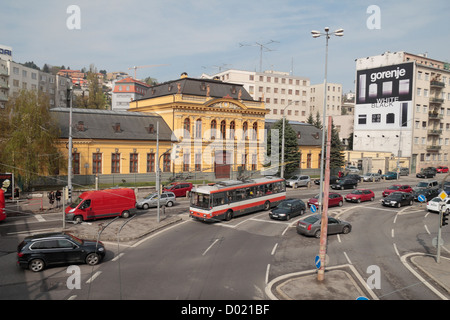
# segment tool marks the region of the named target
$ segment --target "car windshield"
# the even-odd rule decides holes
[[[69,205],[72,208],[76,208],[83,200],[83,199],[79,197]]]
[[[428,186],[428,183],[426,182],[419,182],[417,185],[418,188],[424,188]]]
[[[312,224],[313,224],[319,220],[320,219],[316,216],[311,216],[306,218],[302,221]]]
[[[292,203],[288,202],[282,202],[276,207],[284,209],[290,209],[292,207]]]
[[[158,194],[155,193],[151,193],[147,195],[144,199],[146,199],[146,200],[150,199],[154,196]]]
[[[441,199],[438,197],[434,198],[430,201],[437,202],[441,202]]]
[[[392,190],[398,190],[399,188],[399,186],[397,186],[393,185],[395,186],[391,186],[387,189]]]
[[[357,195],[362,194],[362,191],[360,190],[355,190],[352,192],[350,193],[353,194]]]
[[[395,198],[396,199],[401,197],[403,195],[400,193],[390,193],[392,194],[388,197],[393,198]]]
[[[299,178],[299,176],[295,175],[291,177],[290,180],[298,180]]]

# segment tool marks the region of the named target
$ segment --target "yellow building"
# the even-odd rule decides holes
[[[265,109],[264,103],[255,101],[241,85],[206,79],[195,79],[183,76],[179,79],[155,86],[149,89],[146,96],[142,99],[130,102],[130,111],[143,113],[152,112],[161,116],[173,132],[177,144],[181,149],[178,158],[173,161],[173,172],[186,172],[191,171],[214,172],[217,178],[228,178],[231,172],[237,171],[241,168],[253,171],[262,169],[265,148],[264,135],[265,116],[269,111]]]

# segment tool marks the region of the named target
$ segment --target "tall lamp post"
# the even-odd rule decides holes
[[[331,35],[338,36],[343,36],[343,29],[338,29],[333,32],[329,32],[329,27],[324,27],[324,33],[315,30],[311,31],[312,37],[317,38],[325,35],[326,41],[325,68],[324,83],[323,113],[322,130],[321,160],[320,163],[320,181],[319,198],[318,205],[319,213],[322,217],[322,225],[319,255],[322,261],[321,266],[318,272],[318,280],[321,281],[324,279],[324,271],[325,257],[326,247],[327,227],[324,227],[328,222],[326,209],[322,214],[323,199],[324,185],[324,171],[325,149],[325,138],[326,116],[327,94],[327,75],[328,53],[328,41]],[[327,129],[331,131],[331,126]],[[330,184],[328,180],[327,185]]]

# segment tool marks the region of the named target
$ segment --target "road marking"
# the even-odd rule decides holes
[[[86,284],[88,284],[94,281],[102,272],[103,271],[97,271],[95,274],[86,281]]]
[[[337,234],[338,242],[341,243],[341,239],[339,234]]]
[[[272,257],[275,253],[276,249],[278,245],[278,243],[276,243],[273,248],[271,253]]]
[[[424,225],[425,228],[428,234],[431,234],[427,226],[428,225]]]
[[[35,218],[40,222],[45,222],[46,220],[41,216],[43,215],[37,214],[36,213]]]
[[[399,252],[395,243],[393,243],[393,244],[394,249],[396,253],[400,258],[400,256]]]
[[[397,214],[394,219],[393,223],[395,224],[398,216],[398,214]]]
[[[70,296],[67,300],[75,300],[77,296],[78,295],[74,295]]]
[[[266,286],[268,284],[268,280],[270,268],[270,264],[268,264],[266,270],[265,282]]]
[[[391,237],[394,238],[394,229],[392,229],[391,232]]]
[[[348,256],[346,252],[344,250],[343,254],[344,252],[344,255],[346,258],[349,264],[352,265],[352,263]]]
[[[217,239],[203,252],[202,256],[204,256],[214,245],[216,243],[220,240],[218,239]]]
[[[124,253],[120,253],[120,254],[113,258],[112,261],[116,261],[124,255]]]

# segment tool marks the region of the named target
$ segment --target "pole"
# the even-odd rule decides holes
[[[71,194],[72,188],[72,162],[73,158],[72,151],[73,146],[72,137],[72,111],[73,93],[73,89],[74,88],[70,87],[70,97],[69,114],[69,130],[68,151],[68,199],[68,203],[70,203],[72,198]]]
[[[320,178],[319,203],[318,201],[319,209],[319,214],[321,214],[322,208],[323,199],[324,185],[324,164],[325,142],[325,129],[326,115],[327,93],[327,71],[328,49],[328,41],[329,37],[328,28],[325,29],[326,33],[325,35],[326,39],[326,47],[325,64],[324,87],[324,97],[323,110],[322,133],[321,158],[320,169]]]
[[[445,203],[444,205],[441,205],[441,207],[439,211],[439,225],[437,241],[437,255],[436,262],[439,263],[440,263],[441,241],[442,238],[441,233],[442,225],[443,211],[444,206],[445,208]],[[444,177],[441,183],[441,187],[443,191],[444,190],[444,186],[446,179],[450,174],[450,173],[447,173]]]
[[[285,118],[286,118],[284,114],[283,113],[282,129],[282,133],[283,137],[282,137],[281,160],[281,178],[284,178],[284,172],[285,166],[284,162],[285,144]]]
[[[157,221],[159,224],[160,220],[160,176],[159,178],[160,173],[159,152],[159,121],[157,122],[156,149],[156,156],[157,162],[156,175],[156,179],[157,199]]]
[[[321,264],[318,271],[318,275],[317,279],[320,281],[324,281],[325,263],[327,240],[328,218],[327,214],[328,208],[329,188],[330,174],[330,164],[331,142],[331,135],[332,117],[328,117],[327,147],[326,154],[326,165],[324,187],[324,199],[323,208],[321,220],[321,228],[320,241],[319,256],[321,260]],[[324,125],[325,128],[325,122]]]

